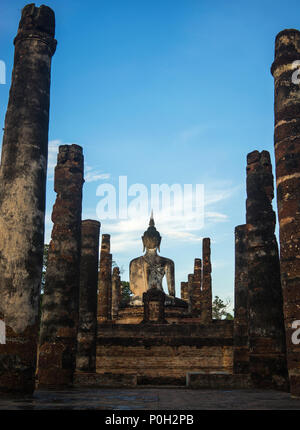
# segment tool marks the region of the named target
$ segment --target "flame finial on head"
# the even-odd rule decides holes
[[[160,249],[161,237],[158,231],[156,230],[153,215],[153,211],[152,209],[148,229],[145,231],[143,236],[142,237],[144,247],[144,251],[146,249],[151,249],[158,248],[159,251]]]
[[[149,224],[150,228],[152,225],[154,228],[155,224],[153,214],[153,210],[152,208],[151,213]]]

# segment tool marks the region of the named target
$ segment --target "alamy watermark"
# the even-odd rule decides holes
[[[4,61],[2,60],[0,60],[0,84],[1,84],[5,85],[6,83],[6,65]]]
[[[174,184],[170,185],[166,184],[151,184],[149,188],[145,185],[140,183],[131,184],[128,188],[128,183],[127,176],[119,176],[118,188],[109,183],[104,183],[98,186],[96,191],[96,195],[101,198],[96,207],[96,212],[99,219],[119,219],[124,220],[130,218],[147,217],[151,209],[153,210],[156,215],[161,214],[165,217],[173,218],[171,217],[181,217],[186,223],[197,221],[198,228],[202,228],[204,224],[204,184]]]
[[[295,69],[297,69],[293,72],[292,77],[292,83],[296,85],[296,84],[300,84],[300,60],[295,60],[292,64],[292,68]]]
[[[292,335],[291,339],[293,344],[295,345],[299,345],[300,343],[300,320],[294,320],[292,324],[292,329],[294,329],[295,330]]]
[[[0,344],[6,344],[6,326],[4,321],[2,320],[0,320]]]

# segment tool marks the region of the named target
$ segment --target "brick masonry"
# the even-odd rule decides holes
[[[43,256],[45,207],[45,196],[48,144],[51,60],[56,48],[54,12],[46,6],[36,7],[32,3],[23,8],[17,35],[14,41],[15,47],[14,64],[3,138],[0,177],[0,313],[6,324],[6,345],[0,345],[0,391],[32,393],[35,385],[36,358],[38,330],[39,301]]]
[[[296,60],[300,61],[300,31],[292,29],[281,31],[277,36],[275,42],[275,59],[271,69],[274,79],[274,93],[275,101],[274,105],[275,123],[274,136],[276,167],[277,200],[280,235],[280,256],[281,276],[284,304],[284,310],[287,350],[287,356],[291,393],[300,397],[300,345],[292,342],[293,329],[292,325],[294,321],[300,320],[300,219],[300,90],[299,83],[294,78],[295,73],[297,78],[299,66],[293,64]]]

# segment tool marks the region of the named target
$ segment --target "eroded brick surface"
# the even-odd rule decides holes
[[[188,302],[188,282],[181,282],[181,299],[186,300],[184,301]]]
[[[111,307],[112,319],[116,319],[118,316],[119,309],[121,298],[121,284],[120,271],[119,267],[115,267],[113,268],[112,279],[112,303]]]
[[[280,252],[281,276],[284,304],[285,327],[286,333],[288,365],[291,389],[292,394],[300,396],[300,346],[292,343],[292,322],[300,319],[300,203],[300,92],[299,83],[293,79],[293,74],[299,66],[293,65],[294,61],[300,60],[300,31],[291,29],[282,31],[277,35],[275,43],[275,59],[271,70],[274,78],[275,88],[275,102],[274,106],[275,120],[274,142],[275,146],[277,199],[280,234]]]
[[[212,321],[212,287],[211,270],[212,272],[211,265],[211,257],[210,238],[204,238],[202,248],[203,269],[202,292],[202,320],[208,323]]]
[[[78,319],[80,268],[82,191],[83,181],[83,159],[82,148],[77,145],[61,145],[59,150],[55,175],[54,188],[57,194],[52,214],[53,228],[49,247],[48,262],[42,306],[38,370],[39,386],[61,386],[71,384],[75,366]]]
[[[102,237],[100,259],[100,266],[98,282],[98,321],[106,321],[111,319],[111,311],[112,289],[112,254],[110,254],[110,234],[103,234]]]
[[[180,385],[185,384],[186,373],[200,371],[208,372],[221,371],[232,373],[233,355],[233,321],[214,321],[210,324],[201,324],[197,323],[191,324],[124,324],[116,325],[112,323],[98,324],[97,357],[97,373],[128,374],[137,376],[137,384]]]
[[[261,388],[274,388],[288,390],[286,359],[285,336],[282,305],[282,294],[280,278],[280,268],[277,241],[274,233],[276,218],[272,207],[273,191],[273,177],[270,156],[267,151],[254,151],[247,155],[247,199],[246,203],[247,239],[248,281],[249,366],[252,379],[255,386]]]
[[[44,237],[45,193],[48,145],[49,103],[51,60],[56,48],[56,42],[54,38],[55,20],[53,11],[46,6],[36,7],[32,4],[23,8],[17,36],[14,41],[15,45],[14,65],[3,138],[0,177],[0,311],[4,318],[7,330],[6,337],[7,345],[0,345],[0,391],[18,391],[31,392],[34,388],[34,376],[36,365],[37,331]]]
[[[245,374],[249,372],[249,353],[248,330],[248,262],[247,239],[247,224],[236,226],[235,231],[235,291],[234,314],[234,363],[233,368],[235,374]]]
[[[83,220],[81,226],[81,249],[80,272],[79,310],[79,322],[77,338],[76,371],[91,372],[95,372],[96,350],[97,316],[97,297],[98,279],[99,247],[100,222],[92,220]]]
[[[201,316],[202,306],[202,263],[201,259],[197,258],[194,261],[194,267],[192,290],[192,298],[191,296],[192,304],[192,310],[193,316]]]

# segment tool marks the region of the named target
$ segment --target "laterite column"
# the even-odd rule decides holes
[[[0,175],[0,314],[6,325],[6,344],[0,344],[0,391],[31,393],[35,385],[34,378],[36,366],[40,285],[42,272],[44,237],[45,203],[48,145],[51,59],[56,49],[54,12],[47,6],[36,7],[32,4],[24,6],[17,35],[14,41],[15,46],[14,65],[4,129]]]

